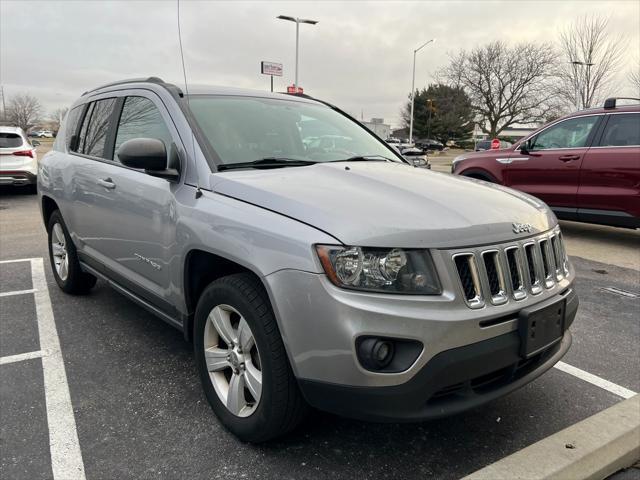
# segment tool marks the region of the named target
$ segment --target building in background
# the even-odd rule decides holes
[[[371,130],[377,135],[384,140],[385,140],[391,136],[391,126],[384,123],[384,118],[373,118],[368,122],[364,121],[362,122],[365,126]]]

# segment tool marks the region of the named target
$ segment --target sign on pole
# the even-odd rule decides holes
[[[270,77],[271,88],[271,92],[273,92],[273,76],[283,76],[283,65],[280,63],[269,62],[265,61],[261,61],[261,73],[265,75],[269,75]]]
[[[280,63],[276,63],[272,62],[262,61],[261,64],[261,73],[266,75],[277,76],[283,76],[283,65]]]

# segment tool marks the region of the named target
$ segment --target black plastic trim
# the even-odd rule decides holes
[[[173,326],[181,330],[183,329],[183,324],[182,320],[175,320],[182,317],[176,308],[168,302],[160,298],[153,293],[135,284],[88,255],[82,252],[78,252],[79,259],[83,268],[93,274],[97,274],[111,285],[131,299],[135,301]]]

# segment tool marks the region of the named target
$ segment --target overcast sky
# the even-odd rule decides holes
[[[421,88],[433,80],[433,73],[447,62],[447,54],[499,39],[512,43],[523,41],[556,41],[559,31],[583,13],[609,16],[613,32],[625,35],[627,41],[626,70],[619,75],[619,93],[632,94],[625,77],[634,63],[637,70],[640,56],[640,4],[637,0],[621,1],[449,1],[445,2],[345,1],[282,2],[202,1],[181,0],[181,20],[188,82],[269,89],[269,77],[260,75],[260,60],[284,63],[284,77],[275,79],[276,90],[283,90],[294,78],[295,24],[274,18],[280,14],[316,19],[318,25],[301,25],[299,82],[306,92],[334,103],[360,118],[381,117],[396,127],[400,124],[400,110],[411,88],[412,50],[432,37],[437,41],[419,52],[416,70],[416,86]],[[176,1],[22,1],[0,0],[0,81],[7,97],[18,92],[27,92],[37,96],[48,111],[70,105],[83,91],[114,80],[153,75],[183,86],[177,32]]]

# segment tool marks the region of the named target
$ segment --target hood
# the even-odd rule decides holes
[[[449,175],[389,162],[340,162],[288,168],[230,171],[212,174],[211,183],[213,191],[291,217],[328,233],[344,244],[361,246],[417,248],[421,247],[450,248],[501,242],[536,234],[548,230],[558,222],[544,203],[524,193],[476,180]],[[513,222],[531,224],[531,234],[514,234]]]

